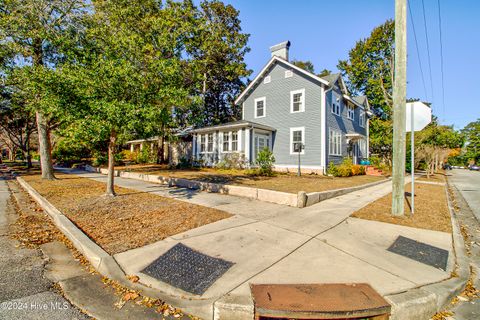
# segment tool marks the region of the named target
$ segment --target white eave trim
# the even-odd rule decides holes
[[[345,94],[343,94],[343,98],[351,102],[357,106],[360,107],[364,108],[364,105],[360,104],[354,100],[349,96]]]
[[[264,67],[260,72],[251,82],[243,92],[239,96],[234,102],[237,105],[242,99],[251,89],[263,75],[269,68],[274,62],[281,62],[285,64],[291,68],[329,87],[329,82],[294,65],[288,61],[285,60],[276,56],[273,56]]]

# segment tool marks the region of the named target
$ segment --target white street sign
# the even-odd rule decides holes
[[[426,127],[431,121],[432,117],[432,112],[430,107],[419,101],[415,102],[406,104],[406,132],[411,132],[412,123],[411,114],[412,106],[413,108],[413,125],[414,131],[419,131]]]

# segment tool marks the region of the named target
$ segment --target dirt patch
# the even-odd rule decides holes
[[[147,193],[124,188],[116,187],[117,197],[104,197],[105,184],[78,176],[56,173],[57,181],[43,181],[39,175],[25,176],[24,179],[44,197],[67,216],[92,239],[110,254],[114,254],[146,245],[173,235],[232,216],[224,211],[196,205]]]
[[[410,196],[406,197],[405,202],[405,215],[402,217],[392,217],[391,212],[392,194],[387,195],[373,202],[361,209],[353,213],[352,217],[389,223],[424,229],[433,230],[452,233],[451,219],[444,186],[427,184],[417,184],[415,187],[415,212],[413,216],[410,213]],[[409,194],[411,189],[409,183],[405,189]]]
[[[318,192],[356,186],[384,180],[384,177],[373,176],[333,177],[310,174],[303,175],[299,177],[294,174],[277,173],[274,177],[263,177],[248,175],[248,171],[244,170],[225,170],[210,168],[175,170],[170,170],[167,166],[157,165],[133,165],[125,167],[116,167],[117,170],[122,170],[169,177],[189,179],[203,182],[228,184],[235,185],[266,189],[296,194],[300,191],[311,192]]]

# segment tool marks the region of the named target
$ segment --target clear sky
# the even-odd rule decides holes
[[[367,37],[373,28],[394,17],[394,0],[228,0],[224,0],[239,10],[243,31],[251,35],[249,43],[251,51],[246,58],[247,66],[254,71],[252,77],[258,73],[270,57],[269,47],[285,40],[291,40],[290,59],[311,60],[318,72],[324,68],[335,71],[339,59],[345,59],[357,40]],[[408,17],[408,44],[407,97],[416,98],[432,102],[433,111],[442,124],[453,124],[457,130],[480,117],[480,105],[475,95],[480,90],[480,0],[440,0],[441,10],[444,67],[445,107],[442,101],[442,91],[440,53],[439,18],[437,0],[424,0],[430,55],[432,82],[430,78],[422,4],[422,0],[411,0],[410,4],[420,52],[426,90],[424,88],[416,51],[411,16]]]

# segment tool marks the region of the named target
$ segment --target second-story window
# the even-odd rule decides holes
[[[254,104],[255,102],[255,118],[259,118],[267,116],[266,115],[266,98],[264,97],[256,99],[255,98]]]
[[[213,133],[209,133],[207,139],[207,152],[213,152]]]
[[[365,112],[366,111],[360,110],[359,117],[359,123],[360,127],[365,127]]]
[[[290,93],[291,113],[302,112],[306,111],[305,110],[305,89],[301,89],[299,90],[291,91]]]
[[[350,105],[348,105],[347,110],[347,115],[348,119],[354,120],[354,107]]]
[[[232,132],[231,151],[238,151],[238,132],[236,131],[234,131]]]
[[[229,132],[223,132],[223,152],[227,152],[231,150],[229,150],[230,144],[230,137]]]
[[[332,105],[331,103],[332,110],[331,110],[333,114],[340,115],[340,99],[336,94],[332,94]]]

